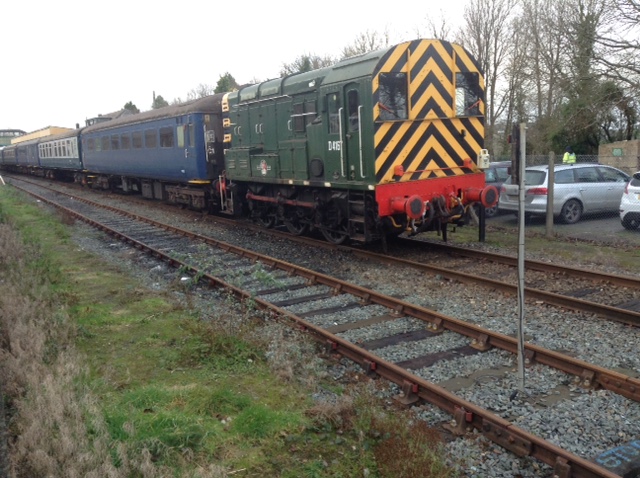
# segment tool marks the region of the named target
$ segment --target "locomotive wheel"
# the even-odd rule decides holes
[[[294,235],[302,235],[306,233],[309,229],[308,221],[305,220],[304,214],[300,211],[296,209],[286,210],[286,214],[282,219],[284,224],[289,232]]]
[[[331,201],[324,212],[324,219],[320,228],[323,235],[328,242],[339,245],[345,242],[349,238],[346,219],[337,205],[334,201]]]
[[[326,240],[331,243],[338,245],[342,244],[349,238],[347,230],[346,225],[342,225],[339,230],[334,230],[330,229],[325,226],[321,227],[321,231]]]
[[[292,220],[286,218],[283,222],[289,232],[294,235],[301,235],[305,234],[308,230],[308,224],[304,223],[298,219]]]
[[[265,214],[257,217],[256,218],[256,222],[263,227],[268,228],[266,229],[272,228],[275,224],[275,218],[273,215]]]
[[[275,209],[271,208],[266,208],[259,211],[254,211],[254,219],[256,223],[268,229],[274,227],[276,220],[276,213]]]

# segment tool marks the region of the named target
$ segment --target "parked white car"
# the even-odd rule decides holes
[[[613,167],[597,164],[578,163],[571,165],[555,165],[554,172],[553,215],[569,225],[578,222],[584,214],[611,212],[618,212],[620,204],[621,197],[630,178],[627,174]],[[525,214],[545,215],[548,199],[548,165],[527,167],[525,171]],[[518,184],[512,184],[510,177],[502,184],[499,201],[499,210],[504,211],[518,212],[519,203]]]
[[[636,172],[627,184],[621,199],[619,209],[621,222],[624,228],[631,230],[640,228],[640,172]]]

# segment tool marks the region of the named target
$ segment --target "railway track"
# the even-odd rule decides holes
[[[258,225],[243,223],[244,228],[318,248],[348,252],[357,257],[385,264],[406,266],[428,274],[435,274],[458,282],[479,284],[514,296],[517,292],[517,258],[509,255],[453,246],[447,243],[425,242],[402,238],[397,241],[395,250],[390,253],[381,253],[360,247],[336,246],[325,241],[305,236],[293,236],[289,233],[273,229],[265,229]],[[525,263],[526,273],[525,297],[531,300],[579,311],[595,314],[603,318],[634,326],[640,325],[640,276],[613,274],[549,262],[527,259]],[[238,221],[216,216],[215,222],[238,226]],[[25,178],[16,178],[24,182]]]
[[[571,453],[466,399],[425,379],[429,368],[459,357],[482,354],[504,364],[505,358],[517,352],[517,344],[514,338],[327,275],[188,231],[165,225],[112,208],[106,209],[79,198],[62,198],[59,194],[31,185],[25,189],[40,189],[39,200],[64,204],[65,211],[126,242],[190,273],[195,277],[212,285],[228,288],[240,299],[248,298],[303,327],[324,343],[329,351],[348,357],[370,374],[380,376],[397,384],[399,400],[406,405],[428,401],[453,416],[450,431],[462,436],[473,429],[519,456],[531,456],[550,466],[555,477],[618,476],[615,472]],[[636,378],[533,345],[526,346],[527,361],[531,367],[551,367],[573,377],[586,390],[605,389],[634,401],[640,400],[640,381]],[[376,330],[373,335],[359,335],[363,329]]]

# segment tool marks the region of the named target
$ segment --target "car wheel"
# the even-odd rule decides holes
[[[580,219],[582,215],[582,206],[580,202],[575,199],[569,199],[563,206],[561,210],[560,219],[566,224],[572,224],[577,223]]]
[[[492,217],[496,216],[498,212],[498,208],[497,203],[495,206],[491,207],[485,208],[485,217]]]
[[[624,228],[628,230],[634,230],[640,228],[640,218],[636,217],[630,217],[628,214],[621,222]]]

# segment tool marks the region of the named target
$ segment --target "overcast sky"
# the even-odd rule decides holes
[[[460,24],[466,0],[409,0],[394,2],[368,2],[351,0],[295,1],[236,1],[204,0],[168,1],[114,0],[103,2],[84,0],[9,0],[3,3],[0,42],[4,50],[0,78],[0,129],[13,128],[29,132],[49,126],[72,127],[88,118],[119,110],[130,100],[142,111],[150,110],[154,92],[170,102],[177,98],[186,99],[187,93],[201,84],[215,85],[222,74],[229,72],[239,84],[278,77],[283,64],[290,63],[303,54],[338,57],[343,47],[350,45],[360,33],[389,31],[393,44],[427,35],[427,19],[444,13],[452,27]]]

